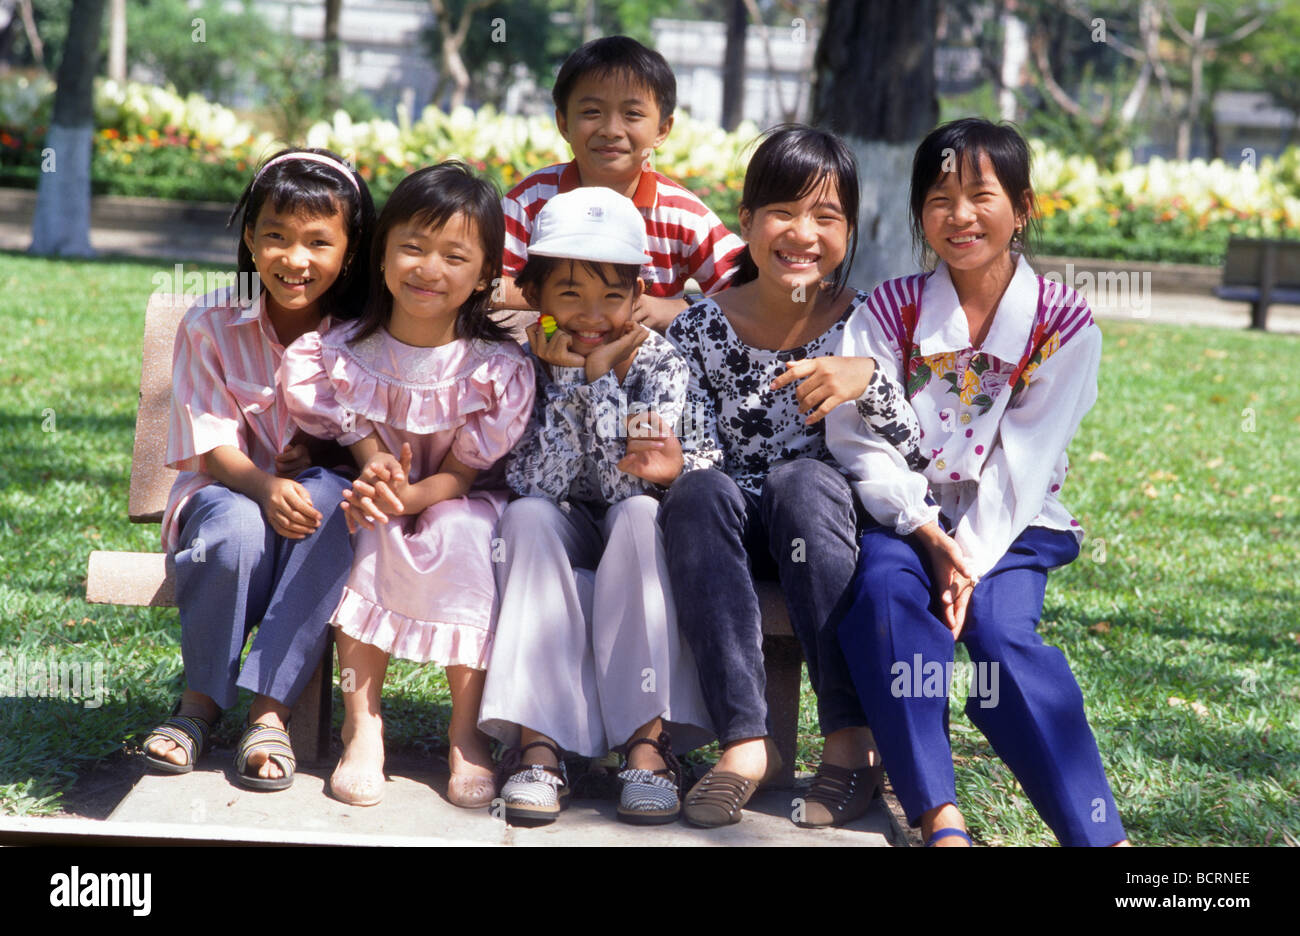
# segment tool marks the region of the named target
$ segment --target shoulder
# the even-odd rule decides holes
[[[498,381],[527,376],[531,381],[533,369],[533,356],[515,341],[476,341],[472,342],[469,352],[475,373],[484,373],[492,375]]]
[[[1072,341],[1100,341],[1100,331],[1095,325],[1090,308],[1084,296],[1072,287],[1043,276],[1038,276],[1040,294],[1035,339],[1035,345],[1042,341],[1050,342],[1054,350]]]
[[[526,205],[539,199],[545,201],[551,197],[558,191],[559,179],[566,164],[560,163],[534,171],[524,178],[506,193],[505,199]]]
[[[663,211],[677,214],[684,213],[708,221],[710,225],[714,223],[721,223],[717,217],[698,196],[683,185],[655,170],[653,174],[657,185],[656,211]]]
[[[915,327],[922,290],[922,285],[929,274],[917,273],[884,281],[875,287],[858,308],[858,316],[866,316],[891,339],[901,343],[906,333]]]
[[[712,298],[702,297],[676,316],[666,332],[666,339],[679,349],[695,340],[705,327],[721,313],[718,303]]]

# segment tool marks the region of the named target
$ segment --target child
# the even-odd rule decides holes
[[[538,322],[528,332],[537,375],[537,401],[529,431],[510,457],[506,478],[523,498],[510,503],[500,525],[505,561],[496,565],[500,610],[497,637],[480,716],[481,729],[518,748],[521,770],[513,770],[515,755],[506,756],[508,779],[501,792],[508,820],[537,823],[554,820],[568,788],[560,751],[595,757],[624,745],[625,765],[618,816],[640,825],[669,822],[678,817],[680,777],[672,747],[687,751],[712,739],[693,660],[679,639],[656,518],[659,492],[681,471],[681,453],[671,429],[682,415],[688,376],[685,364],[666,340],[631,321],[632,305],[643,289],[637,273],[645,257],[644,222],[629,199],[603,188],[584,188],[558,195],[539,212],[527,262],[517,279],[531,306],[553,319],[553,337]]]
[[[550,197],[582,187],[601,186],[631,198],[644,217],[651,259],[642,264],[641,275],[649,284],[637,302],[635,319],[662,331],[687,304],[682,298],[687,280],[694,278],[706,295],[726,287],[743,245],[694,194],[650,168],[650,157],[671,131],[676,100],[676,81],[662,55],[623,35],[592,40],[570,55],[559,70],[553,91],[557,126],[573,150],[574,161],[533,172],[503,198],[506,222],[504,309],[529,308],[514,280],[522,268],[538,214]]]
[[[147,764],[167,773],[188,773],[204,749],[219,713],[235,703],[239,686],[256,693],[236,756],[236,780],[251,789],[282,790],[293,783],[295,763],[285,727],[290,710],[322,658],[328,634],[327,618],[340,593],[351,559],[351,546],[339,504],[347,479],[312,463],[312,450],[297,438],[274,379],[285,347],[302,335],[328,332],[332,318],[347,313],[366,283],[363,266],[375,213],[365,182],[328,150],[285,150],[266,162],[247,186],[231,220],[239,219],[239,279],[257,274],[261,286],[256,300],[245,308],[230,297],[208,296],[187,312],[176,335],[167,465],[181,470],[169,495],[162,527],[163,544],[173,558],[187,687],[172,717],[144,740]],[[249,629],[261,622],[242,669],[240,657]]]
[[[856,240],[858,185],[854,156],[834,135],[804,126],[772,131],[757,149],[747,171],[739,220],[747,246],[731,289],[696,304],[674,322],[667,334],[691,367],[688,404],[696,432],[682,436],[686,470],[663,499],[660,517],[680,626],[698,661],[704,696],[724,750],[715,768],[688,795],[684,809],[687,820],[702,827],[734,823],[759,782],[780,768],[767,740],[761,617],[753,580],[779,578],[818,700],[821,728],[826,737],[822,763],[801,811],[802,826],[840,825],[864,814],[880,784],[869,730],[835,638],[836,609],[851,580],[855,563],[858,519],[848,481],[830,459],[819,420],[840,402],[862,398],[883,432],[904,449],[916,448],[916,430],[900,391],[868,360],[836,358],[844,323],[867,296],[845,288]]]
[[[449,800],[460,807],[486,806],[493,796],[491,751],[476,725],[485,667],[491,651],[495,593],[490,556],[493,530],[506,501],[506,492],[474,486],[476,478],[510,450],[526,428],[533,397],[533,371],[523,351],[488,317],[490,284],[499,271],[503,223],[496,192],[458,162],[417,170],[398,184],[380,215],[373,243],[370,295],[359,323],[323,336],[308,335],[287,351],[281,373],[290,410],[304,430],[349,446],[363,471],[344,497],[349,525],[357,527],[354,568],[331,619],[336,628],[345,704],[344,753],[329,783],[334,796],[353,805],[375,805],[383,797],[383,742],[379,697],[390,656],[447,666],[452,702]]]
[[[911,189],[912,231],[941,261],[933,271],[892,280],[879,286],[846,327],[843,353],[869,355],[905,383],[924,436],[923,460],[909,466],[846,406],[828,417],[827,444],[854,477],[861,503],[882,526],[864,533],[851,607],[840,626],[840,641],[900,801],[929,844],[970,845],[955,798],[952,757],[947,737],[947,690],[918,697],[900,687],[899,666],[951,666],[955,639],[964,639],[972,661],[997,691],[969,698],[965,711],[1002,757],[1063,845],[1112,845],[1126,841],[1079,690],[1063,654],[1036,635],[1048,570],[1074,560],[1082,531],[1056,497],[1067,473],[1066,447],[1095,398],[1101,336],[1081,295],[1035,275],[1023,255],[1033,206],[1028,147],[1014,128],[968,118],[940,126],[922,142],[915,156]]]

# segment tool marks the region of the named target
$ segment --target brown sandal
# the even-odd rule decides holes
[[[821,828],[842,826],[865,815],[871,804],[883,791],[884,770],[880,765],[852,769],[822,762],[805,796],[803,806],[795,813],[802,816],[795,824],[803,828]]]
[[[688,793],[684,802],[683,814],[689,823],[706,828],[713,828],[741,822],[743,808],[761,785],[769,782],[779,774],[783,765],[781,755],[770,738],[765,738],[768,761],[767,771],[761,780],[755,781],[735,773],[711,769]]]

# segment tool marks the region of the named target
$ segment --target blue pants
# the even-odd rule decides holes
[[[1020,782],[1036,809],[1063,845],[1110,845],[1125,838],[1095,739],[1086,720],[1082,694],[1061,650],[1044,644],[1036,629],[1042,610],[1048,570],[1074,560],[1079,547],[1070,533],[1029,527],[982,580],[972,593],[962,637],[972,662],[972,684],[965,711]],[[956,799],[952,754],[948,737],[948,672],[954,658],[954,642],[938,611],[921,547],[883,527],[865,532],[852,589],[854,603],[840,624],[839,637],[853,678],[895,790],[911,824],[917,824],[922,813]]]
[[[254,500],[216,483],[203,488],[188,501],[181,514],[180,548],[174,555],[176,594],[182,629],[182,654],[188,688],[211,697],[222,710],[233,707],[240,687],[292,707],[322,658],[328,637],[328,621],[337,604],[351,567],[353,550],[341,507],[342,491],[350,484],[344,476],[313,466],[296,477],[323,518],[319,529],[300,540],[277,535]],[[250,629],[261,622],[241,672],[240,657]]]
[[[830,465],[803,457],[780,465],[768,473],[760,496],[745,491],[719,469],[688,471],[675,481],[661,502],[659,517],[681,633],[695,655],[704,699],[721,743],[768,735],[761,613],[753,581],[779,579],[789,609],[791,626],[800,642],[817,700],[822,734],[867,724],[836,637],[836,624],[845,607],[854,570],[857,529],[856,500],[846,478]]]

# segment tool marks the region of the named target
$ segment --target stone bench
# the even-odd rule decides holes
[[[140,396],[133,451],[128,510],[129,520],[139,523],[161,523],[167,497],[177,472],[164,466],[171,392],[171,370],[175,332],[191,302],[183,296],[155,294],[149,300],[144,330]],[[758,594],[762,608],[767,695],[773,735],[785,765],[779,784],[787,787],[793,784],[796,738],[799,712],[802,653],[791,629],[783,595],[775,583],[759,583]],[[168,557],[162,553],[93,551],[89,558],[86,601],[94,603],[151,607],[175,606],[174,585]],[[333,644],[331,640],[324,659],[291,712],[290,734],[297,759],[304,764],[321,763],[329,758],[332,698]]]
[[[1251,328],[1265,331],[1268,308],[1273,303],[1300,305],[1300,240],[1271,240],[1234,237],[1230,239],[1224,263],[1222,284],[1214,289],[1215,295],[1224,300],[1251,302]]]

